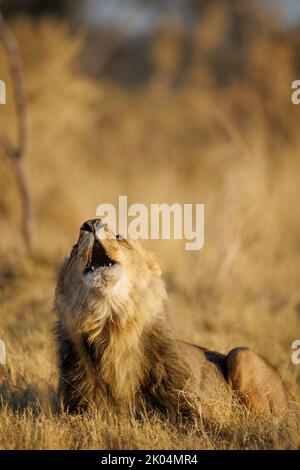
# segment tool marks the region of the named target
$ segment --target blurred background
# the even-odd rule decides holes
[[[213,0],[86,0],[2,0],[1,8],[18,41],[24,63],[29,119],[29,146],[25,158],[34,210],[34,257],[25,256],[21,232],[21,207],[11,161],[0,152],[0,298],[1,304],[0,335],[8,344],[12,360],[19,354],[27,358],[23,371],[39,389],[48,382],[49,371],[55,371],[50,330],[54,317],[51,311],[57,267],[75,242],[81,222],[95,215],[97,205],[108,202],[117,205],[119,194],[128,195],[128,203],[205,203],[205,246],[201,252],[186,252],[181,241],[150,241],[143,244],[155,252],[162,266],[170,296],[170,314],[177,334],[182,338],[225,352],[237,345],[247,345],[269,358],[284,376],[290,387],[299,398],[300,368],[291,364],[291,344],[300,334],[300,107],[291,103],[291,83],[300,77],[300,4],[298,0],[273,1]],[[14,140],[16,136],[16,119],[7,52],[0,44],[0,79],[7,81],[7,104],[0,107],[0,133]]]

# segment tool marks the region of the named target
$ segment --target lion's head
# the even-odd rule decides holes
[[[111,229],[99,219],[87,220],[81,227],[78,241],[72,250],[69,258],[65,261],[59,277],[56,300],[67,308],[68,314],[68,323],[78,321],[80,326],[84,323],[96,323],[108,319],[121,324],[138,314],[145,315],[150,319],[162,311],[166,296],[164,284],[161,278],[160,269],[152,254],[141,248],[139,244],[125,239],[121,236],[113,233]]]

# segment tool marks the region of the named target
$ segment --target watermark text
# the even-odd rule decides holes
[[[300,340],[295,340],[292,344],[291,348],[295,350],[292,354],[291,359],[293,364],[295,365],[299,365],[300,363]]]
[[[118,211],[111,203],[104,203],[99,205],[96,211],[96,215],[109,225],[113,232],[119,233],[125,238],[130,238],[134,240],[140,239],[147,240],[147,239],[156,240],[160,239],[165,240],[175,239],[176,240],[186,240],[185,245],[185,250],[201,250],[204,245],[204,204],[184,204],[174,203],[170,205],[165,203],[157,204],[150,204],[150,207],[140,203],[135,203],[128,206],[127,196],[121,195],[119,198],[119,204]]]
[[[6,363],[6,349],[4,341],[0,340],[0,365],[5,365]]]
[[[296,80],[292,83],[291,88],[295,90],[292,94],[291,96],[291,100],[294,105],[299,105],[300,103],[300,80]]]
[[[0,80],[0,105],[2,105],[6,104],[6,85],[4,81],[2,80]]]

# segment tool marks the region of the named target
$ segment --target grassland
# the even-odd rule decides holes
[[[250,449],[299,448],[300,436],[296,428],[280,421],[270,422],[262,416],[252,416],[236,405],[232,414],[223,402],[213,404],[211,421],[184,435],[154,418],[145,419],[144,423],[126,422],[117,416],[111,416],[109,423],[103,422],[96,410],[85,416],[73,417],[57,414],[57,370],[52,330],[55,320],[52,306],[57,268],[76,239],[80,222],[95,215],[96,207],[102,202],[117,203],[119,194],[127,194],[129,202],[154,203],[205,203],[205,248],[198,252],[186,252],[181,241],[147,241],[144,245],[156,253],[161,263],[169,293],[170,316],[177,335],[182,338],[225,353],[235,346],[246,345],[268,358],[281,374],[296,399],[300,402],[300,367],[291,363],[291,343],[300,336],[300,209],[299,108],[290,104],[290,84],[296,78],[289,45],[278,44],[266,35],[253,40],[247,50],[248,76],[244,81],[235,80],[228,86],[218,87],[210,74],[203,45],[210,39],[210,48],[218,47],[218,28],[204,41],[199,38],[201,60],[194,63],[182,87],[172,87],[168,78],[176,64],[176,41],[162,38],[164,47],[154,49],[158,71],[149,83],[133,92],[122,88],[109,80],[93,81],[76,70],[74,62],[82,45],[82,38],[70,34],[67,26],[46,19],[34,25],[27,17],[14,22],[13,27],[21,45],[28,88],[30,123],[30,144],[27,161],[36,217],[35,235],[36,251],[32,260],[25,256],[20,233],[20,206],[11,163],[1,156],[0,165],[0,337],[7,345],[7,366],[0,366],[0,449],[152,448],[179,449]],[[0,109],[1,132],[14,138],[15,125],[11,92],[8,86],[8,104]],[[1,78],[10,81],[5,51],[0,48]],[[265,60],[269,56],[278,57],[276,61]]]

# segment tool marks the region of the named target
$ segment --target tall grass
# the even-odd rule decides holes
[[[150,82],[132,93],[107,79],[96,82],[84,76],[73,65],[83,44],[83,38],[70,33],[66,25],[45,19],[34,24],[27,17],[15,21],[13,27],[21,45],[27,80],[31,121],[31,143],[28,155],[28,164],[36,214],[37,253],[34,260],[24,259],[19,231],[20,208],[10,163],[3,158],[0,162],[1,197],[0,202],[0,336],[7,344],[7,365],[0,368],[0,448],[24,448],[191,448],[217,449],[230,448],[295,448],[300,445],[298,431],[281,422],[271,423],[263,417],[254,417],[238,406],[229,414],[224,403],[214,404],[210,423],[183,435],[155,418],[147,417],[143,423],[125,422],[113,415],[108,427],[95,410],[88,416],[76,417],[55,414],[57,378],[55,351],[51,330],[55,320],[52,308],[56,271],[75,240],[81,222],[95,215],[96,208],[102,201],[117,204],[119,194],[126,194],[130,202],[205,203],[205,248],[199,252],[186,252],[182,241],[147,241],[144,245],[156,252],[162,266],[170,297],[170,316],[177,335],[181,338],[225,353],[235,346],[246,345],[268,358],[279,371],[296,399],[300,400],[300,368],[291,363],[291,343],[300,335],[300,208],[299,109],[290,103],[290,83],[296,79],[291,45],[286,41],[278,41],[271,26],[247,42],[244,60],[246,68],[242,77],[238,74],[226,84],[218,85],[212,70],[211,59],[221,49],[226,33],[226,17],[216,10],[210,12],[204,27],[195,34],[195,55],[180,86],[175,86],[172,79],[181,62],[176,24],[157,37],[152,56],[157,70]],[[0,49],[1,78],[8,82],[8,104],[0,108],[1,132],[14,136],[14,121],[8,68],[4,50]]]

